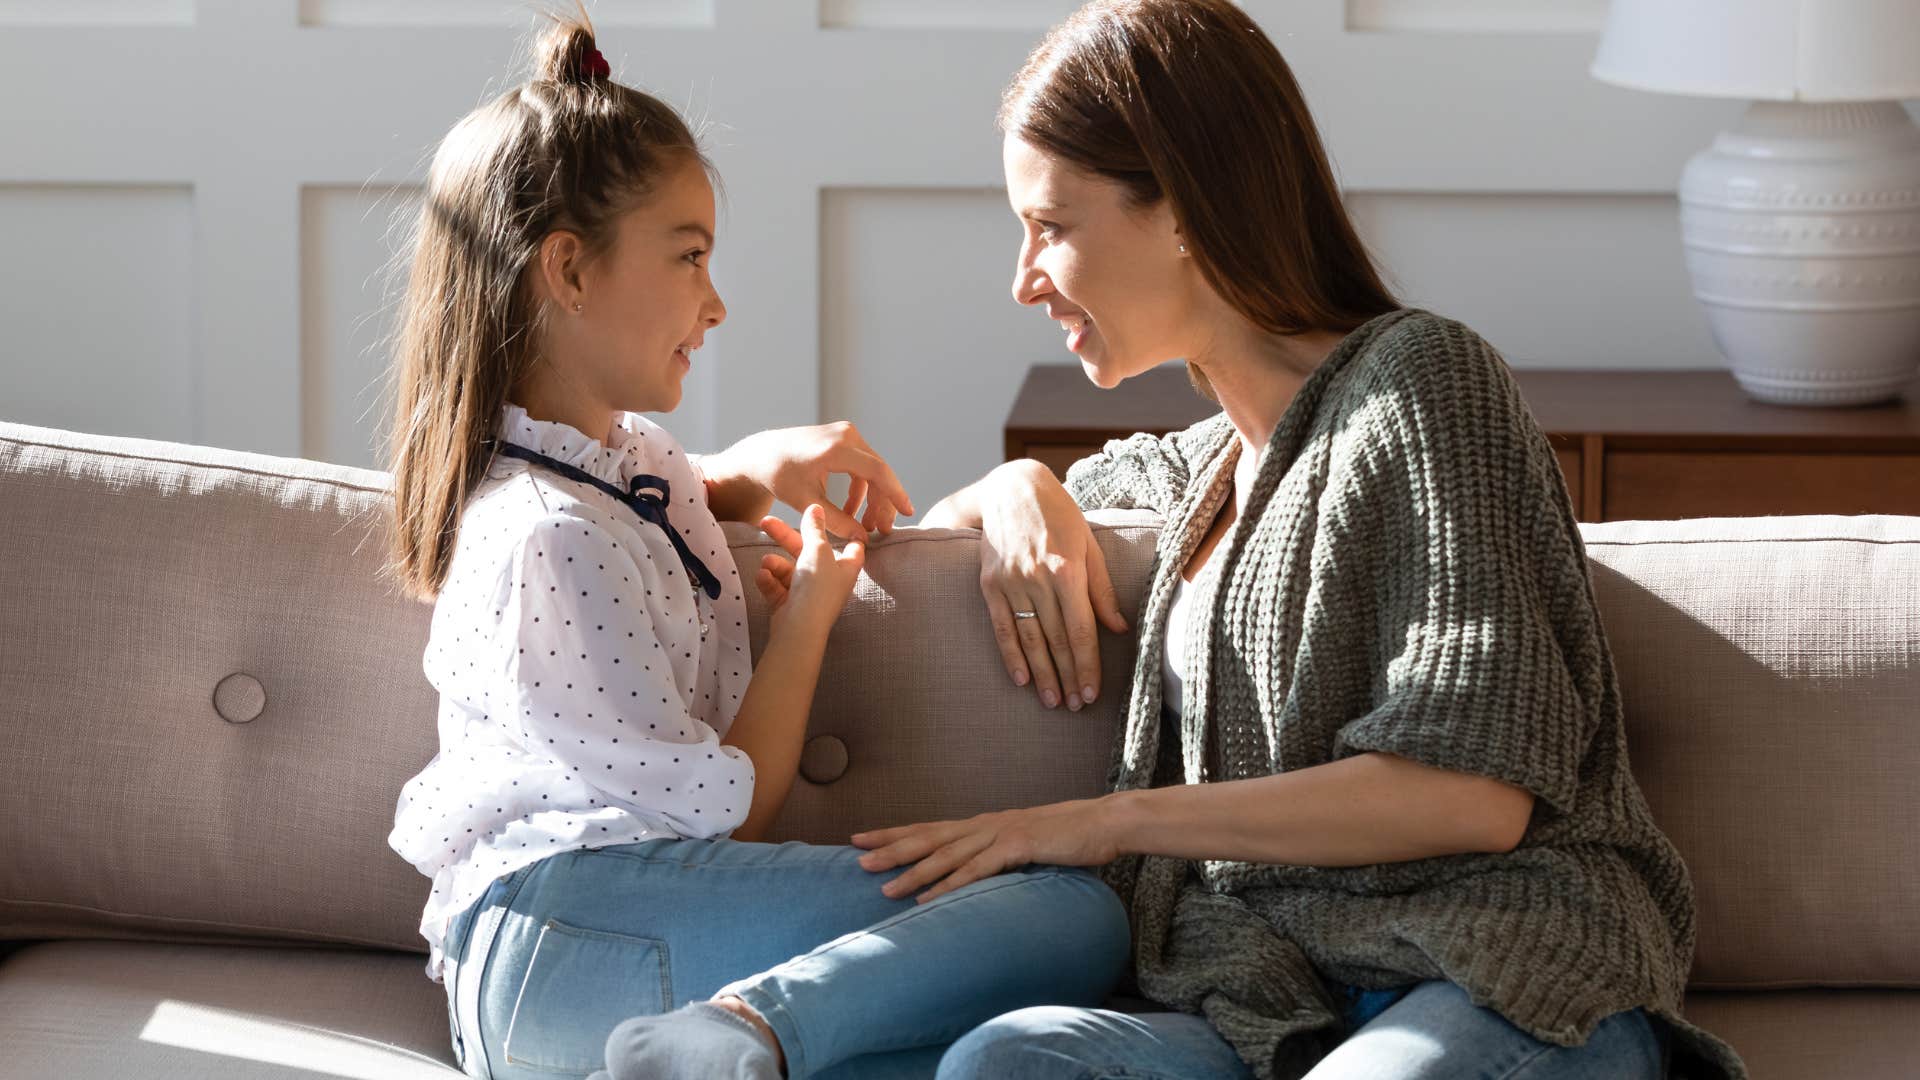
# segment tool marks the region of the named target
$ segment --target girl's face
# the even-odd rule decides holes
[[[709,261],[715,238],[715,199],[707,175],[698,162],[690,158],[666,171],[643,202],[617,219],[614,243],[600,260],[579,268],[576,292],[559,291],[563,300],[550,324],[568,381],[578,381],[597,403],[621,411],[670,412],[682,401],[682,382],[707,331],[724,321],[727,310],[710,280]]]
[[[1164,361],[1194,356],[1197,272],[1180,250],[1181,240],[1167,201],[1143,208],[1132,206],[1122,185],[1076,168],[1010,134],[1003,142],[1003,160],[1011,207],[1022,224],[1023,234],[1012,292],[1017,303],[1045,306],[1048,316],[1062,324],[1068,349],[1079,357],[1090,380],[1107,389]]]

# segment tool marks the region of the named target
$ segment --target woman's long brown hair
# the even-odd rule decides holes
[[[618,216],[645,198],[665,170],[691,158],[712,172],[690,129],[674,110],[654,97],[613,82],[596,60],[594,32],[583,8],[573,14],[545,14],[553,24],[535,44],[530,80],[474,110],[455,125],[436,149],[412,244],[412,256],[391,359],[394,417],[388,437],[388,466],[393,478],[391,549],[386,571],[408,597],[430,601],[439,594],[452,560],[461,512],[490,465],[484,447],[511,392],[536,361],[544,312],[528,272],[543,239],[558,228],[577,233],[588,260],[603,257],[612,246]]]
[[[1349,330],[1398,306],[1353,227],[1304,96],[1279,51],[1248,15],[1228,0],[1093,0],[1048,33],[1006,90],[998,120],[1000,130],[1085,170],[1124,185],[1136,206],[1169,201],[1189,253],[1216,292],[1257,327],[1274,334]],[[1188,364],[1197,390],[1214,397],[1199,370]]]

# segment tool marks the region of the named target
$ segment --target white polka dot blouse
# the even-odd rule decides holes
[[[667,431],[636,413],[620,413],[604,441],[590,439],[569,425],[533,419],[510,403],[500,414],[498,437],[579,468],[625,492],[636,474],[665,479],[670,526],[721,584],[717,600],[698,589],[665,531],[598,487],[516,459],[498,455],[462,515],[449,576],[436,602],[422,668],[440,694],[438,754],[401,791],[388,844],[433,881],[419,929],[430,946],[427,975],[440,981],[444,927],[499,876],[558,852],[659,838],[721,838],[745,820],[755,779],[752,763],[742,751],[722,744],[752,673],[741,578],[707,502],[698,466]]]

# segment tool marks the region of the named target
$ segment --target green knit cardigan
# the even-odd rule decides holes
[[[1376,750],[1517,785],[1536,795],[1534,814],[1518,849],[1348,868],[1128,856],[1105,871],[1132,914],[1137,991],[1165,1006],[1204,1015],[1262,1080],[1299,1076],[1348,1034],[1328,981],[1375,989],[1445,978],[1537,1039],[1580,1046],[1607,1015],[1639,1006],[1670,1027],[1674,1077],[1745,1077],[1734,1050],[1678,1015],[1695,939],[1692,884],[1677,851],[1657,827],[1629,768],[1617,680],[1592,593],[1582,541],[1557,462],[1496,351],[1464,325],[1415,309],[1376,316],[1345,338],[1306,381],[1271,435],[1241,513],[1217,550],[1195,601],[1182,712],[1163,716],[1161,663],[1174,584],[1230,490],[1241,443],[1223,415],[1164,438],[1137,434],[1071,466],[1065,485],[1081,508],[1150,508],[1165,517],[1140,624],[1139,648],[1111,785],[1115,790],[1269,776]]]

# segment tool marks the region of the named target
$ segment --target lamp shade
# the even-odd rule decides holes
[[[1611,0],[1604,32],[1590,73],[1596,78],[1623,86],[1666,93],[1804,102],[1877,101],[1920,97],[1920,0]]]

